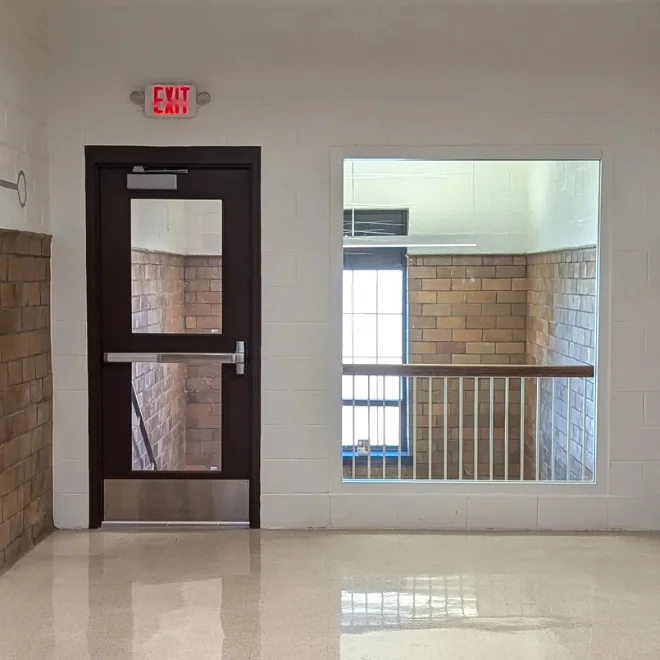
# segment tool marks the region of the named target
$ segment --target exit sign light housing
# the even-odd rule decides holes
[[[160,118],[191,118],[197,116],[197,90],[194,85],[186,84],[168,84],[164,83],[150,85],[145,88],[145,113],[147,117]]]

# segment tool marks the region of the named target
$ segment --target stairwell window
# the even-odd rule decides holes
[[[343,293],[343,364],[403,364],[406,357],[406,309],[407,305],[406,268],[406,248],[360,246],[344,248]],[[407,451],[406,414],[406,396],[404,380],[397,377],[343,376],[343,443],[345,453],[352,455],[367,452],[381,456],[384,451]],[[344,216],[344,237],[377,237],[407,235],[408,215],[406,210],[371,210],[346,210]]]

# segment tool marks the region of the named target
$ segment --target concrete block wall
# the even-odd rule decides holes
[[[0,227],[40,233],[50,233],[48,206],[49,187],[48,180],[47,105],[44,99],[46,84],[46,46],[45,21],[42,13],[33,3],[14,0],[0,0],[0,179],[15,183],[21,170],[25,173],[27,200],[25,207],[20,206],[16,191],[0,189]]]
[[[527,253],[542,253],[596,244],[598,240],[601,170],[598,162],[578,161],[536,161],[528,164],[528,198],[530,229],[528,240]]]
[[[61,7],[49,11],[49,135],[52,226],[54,231],[53,302],[55,413],[56,520],[63,527],[85,526],[88,520],[87,387],[83,144],[262,145],[263,287],[262,523],[267,527],[375,527],[660,529],[660,315],[659,192],[655,183],[660,166],[660,20],[657,7],[626,4],[602,6],[414,7],[261,8]],[[379,498],[342,483],[339,451],[341,391],[340,364],[342,157],[544,159],[588,158],[603,157],[600,312],[598,484],[542,491],[526,485],[506,490],[426,485],[422,492],[378,486]],[[192,121],[149,121],[127,100],[131,90],[164,75],[194,81],[216,99]],[[185,39],[189,49],[170,48]]]
[[[467,243],[475,246],[469,251],[479,254],[518,253],[527,252],[531,220],[528,199],[529,165],[523,161],[471,161],[363,160],[346,160],[344,167],[344,208],[396,208],[408,210],[408,233],[412,236],[418,235],[433,236],[436,243]],[[435,247],[434,254],[451,254],[453,249],[449,247]]]

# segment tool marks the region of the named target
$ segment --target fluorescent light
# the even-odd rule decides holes
[[[405,242],[395,243],[383,243],[366,241],[344,242],[344,248],[354,249],[355,248],[442,248],[476,248],[478,244],[472,243],[473,244],[461,243],[457,244],[451,243],[409,243]]]
[[[383,209],[391,209],[400,210],[405,208],[407,206],[404,204],[379,204],[356,202],[350,202],[350,208],[345,208],[345,211],[349,211],[349,212],[363,209],[363,208],[380,210]]]
[[[345,174],[346,178],[361,179],[380,179],[403,178],[447,178],[451,175],[447,173],[441,172],[431,172],[427,173],[421,172],[411,172],[389,173],[385,172],[381,173],[377,172],[363,172],[361,173],[357,173]]]
[[[344,248],[388,248],[443,248],[450,249],[477,248],[477,243],[464,243],[440,242],[437,238],[426,236],[375,236],[373,237],[344,237],[343,242]]]

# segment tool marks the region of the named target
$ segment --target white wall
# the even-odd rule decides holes
[[[222,255],[222,226],[223,220],[221,200],[186,200],[184,204],[185,222],[186,246],[185,254],[192,255]]]
[[[660,167],[660,31],[656,7],[547,7],[282,10],[145,9],[55,11],[51,14],[50,99],[51,208],[55,240],[54,297],[56,523],[63,528],[88,524],[87,381],[85,340],[84,144],[254,144],[263,146],[263,341],[262,514],[266,527],[385,527],[660,528],[660,225],[660,190],[656,182]],[[599,472],[596,486],[552,487],[486,485],[366,486],[340,483],[340,321],[342,156],[365,156],[355,146],[392,145],[377,155],[399,156],[397,145],[504,145],[484,150],[493,158],[528,158],[531,151],[548,160],[557,144],[603,147],[604,165],[599,392]],[[190,122],[146,120],[127,98],[132,88],[161,79],[189,80],[210,91],[215,101]],[[435,149],[433,158],[453,159],[452,149]]]
[[[222,255],[222,200],[191,200],[133,199],[132,203],[131,224],[131,244],[133,248],[152,251],[165,252],[183,255]]]
[[[599,161],[440,161],[348,159],[344,164],[344,208],[349,209],[409,209],[409,236],[423,236],[436,244],[447,243],[445,248],[413,249],[409,252],[455,253],[452,244],[470,245],[460,249],[465,253],[530,253],[597,244],[599,213],[599,185],[600,165]]]
[[[475,248],[461,250],[468,253],[523,253],[527,251],[529,226],[528,193],[528,167],[525,161],[431,161],[350,159],[344,163],[344,205],[346,209],[383,208],[409,209],[409,235],[433,236],[438,243],[459,244],[474,244]],[[452,247],[445,250],[437,248],[432,252],[453,252]]]
[[[186,228],[185,221],[184,200],[133,199],[131,203],[131,248],[150,251],[182,254],[186,254]]]
[[[19,0],[0,0],[0,179],[16,183],[20,169],[25,172],[28,197],[25,208],[21,208],[16,191],[0,188],[0,227],[43,233],[49,233],[48,200],[48,175],[46,130],[47,94],[45,86],[46,59],[44,23],[40,12],[29,7],[30,3]]]
[[[600,169],[598,162],[578,161],[538,161],[529,164],[529,252],[542,252],[588,245],[596,245],[598,241],[598,229]]]

